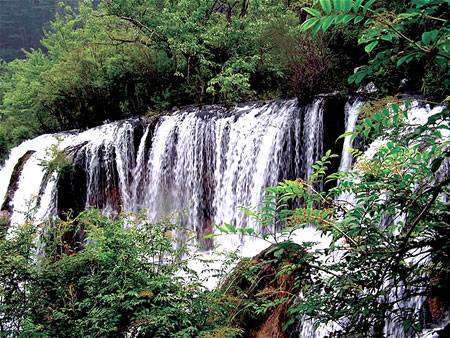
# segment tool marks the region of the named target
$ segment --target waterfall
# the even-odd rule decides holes
[[[303,136],[303,139],[305,143],[303,154],[304,158],[302,165],[307,178],[311,175],[312,171],[311,165],[318,159],[319,159],[323,152],[323,109],[324,99],[320,99],[315,101],[312,105],[310,105],[306,111],[305,118],[305,124]]]
[[[386,301],[395,303],[394,307],[394,311],[399,311],[407,309],[416,314],[422,310],[426,297],[420,293],[424,290],[411,290],[419,294],[409,298],[410,290],[408,291],[403,282],[397,281],[385,280],[383,287],[388,291]],[[304,316],[299,321],[297,330],[299,338],[324,338],[329,336],[334,330],[338,329],[338,325],[333,323],[325,324],[321,324],[317,327],[314,327],[314,319]],[[411,126],[416,126],[427,123],[427,118],[442,111],[442,107],[429,108],[430,106],[421,106],[417,101],[413,101],[412,105],[408,112],[406,123]],[[405,331],[402,320],[394,315],[390,315],[385,321],[383,329],[383,333],[385,337],[390,337],[403,338],[412,337],[414,333]],[[359,111],[363,103],[361,100],[357,99],[352,103],[347,102],[345,107],[346,119],[346,132],[353,132],[358,118]],[[351,155],[348,151],[352,146],[352,139],[350,134],[344,138],[344,143],[339,170],[343,172],[351,170],[353,160]],[[371,159],[382,146],[386,143],[385,139],[378,138],[372,142],[363,155],[364,159]],[[413,264],[422,261],[422,264],[428,261],[426,255],[418,255],[413,262],[407,262]],[[337,199],[340,201],[353,201],[354,196],[347,194],[343,194]],[[443,130],[443,137],[448,138],[450,133],[446,130]],[[340,259],[341,254],[336,257],[329,257],[330,260]],[[401,221],[402,217],[399,217],[396,222]]]
[[[281,102],[274,102],[262,105],[257,104],[238,107],[230,112],[218,107],[190,109],[162,117],[155,129],[147,157],[144,150],[145,134],[139,148],[137,166],[134,170],[138,173],[132,192],[134,210],[143,209],[147,211],[149,218],[153,220],[176,213],[177,218],[182,224],[186,224],[200,236],[212,231],[213,224],[230,223],[241,226],[249,226],[248,221],[239,207],[256,207],[261,201],[265,188],[285,178],[293,178],[301,174],[296,164],[300,155],[297,136],[301,125],[301,109],[295,100]]]
[[[353,157],[350,151],[351,151],[353,143],[353,135],[349,134],[354,132],[358,118],[360,110],[364,102],[357,98],[353,103],[347,102],[345,106],[345,133],[349,133],[345,136],[339,169],[340,172],[346,172],[350,170],[352,165]]]
[[[204,234],[212,232],[215,224],[229,223],[238,226],[253,226],[254,222],[246,217],[240,207],[256,208],[262,200],[265,188],[282,180],[309,176],[311,166],[323,153],[323,116],[324,98],[318,98],[308,106],[301,106],[296,100],[276,101],[243,105],[230,109],[218,106],[191,107],[160,117],[155,126],[144,120],[133,119],[109,123],[99,127],[80,132],[75,131],[56,135],[45,135],[26,142],[13,149],[0,174],[0,201],[5,201],[9,185],[14,180],[18,180],[17,186],[10,194],[8,202],[12,212],[11,223],[17,225],[23,222],[28,211],[39,217],[39,221],[57,214],[62,207],[55,196],[65,195],[58,187],[61,179],[57,173],[48,174],[41,161],[50,159],[49,148],[55,146],[70,157],[77,169],[84,172],[85,182],[73,181],[70,185],[84,186],[74,190],[85,192],[82,198],[85,208],[98,207],[106,214],[113,216],[121,212],[145,212],[151,221],[164,217],[174,217],[189,230],[195,231],[200,240]],[[30,150],[35,151],[23,164],[12,177],[15,168],[22,157]]]
[[[131,174],[128,169],[134,167],[135,162],[134,147],[134,142],[135,120],[108,124],[101,127],[89,130],[78,135],[71,145],[86,143],[77,154],[77,158],[80,162],[84,162],[87,175],[87,185],[86,208],[93,207],[101,208],[105,214],[113,215],[118,213],[124,208],[130,208],[131,204],[131,197],[129,193],[129,187],[131,184]]]
[[[43,135],[34,139],[26,141],[12,150],[4,165],[0,171],[0,204],[2,211],[7,210],[10,214],[10,220],[12,224],[22,224],[26,221],[32,218],[38,222],[42,221],[48,216],[50,209],[50,203],[52,192],[51,184],[45,190],[41,186],[46,176],[44,169],[40,164],[49,157],[48,149],[57,142],[57,135]]]

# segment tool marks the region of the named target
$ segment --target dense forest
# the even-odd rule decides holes
[[[436,329],[433,337],[445,337],[449,332],[450,231],[449,214],[450,165],[449,62],[450,37],[448,0],[167,0],[37,1],[26,7],[19,1],[2,0],[0,18],[0,136],[0,174],[12,176],[1,183],[6,197],[0,201],[0,336],[73,337],[77,336],[188,337],[426,337],[425,330]],[[178,168],[175,159],[167,164],[149,160],[157,150],[144,154],[146,147],[156,140],[169,112],[207,109],[219,112],[216,117],[245,114],[232,107],[247,102],[256,102],[251,109],[275,109],[278,100],[294,99],[303,108],[307,127],[308,112],[322,109],[322,99],[331,95],[336,102],[357,96],[358,115],[353,131],[337,114],[338,108],[326,110],[322,120],[333,126],[346,125],[338,139],[324,144],[334,149],[319,149],[314,162],[300,174],[290,167],[274,186],[266,187],[259,208],[239,204],[246,224],[211,224],[198,231],[193,224],[179,224],[173,219],[150,220],[142,211],[130,214],[118,199],[133,198],[114,186],[149,178],[155,193],[167,198],[169,187],[158,191],[149,174],[105,166],[91,159],[108,159],[107,146],[100,146],[84,157],[76,157],[91,139],[80,137],[82,143],[59,149],[64,140],[110,122],[136,117],[148,124],[125,130],[133,146],[133,163],[138,169],[139,156],[151,166]],[[49,133],[60,133],[37,166],[45,168],[35,208],[44,203],[45,189],[53,179],[59,191],[47,195],[56,201],[57,215],[39,223],[27,216],[23,226],[12,226],[13,205],[29,163],[37,149],[27,150],[12,164],[7,163],[21,142]],[[271,242],[269,247],[250,259],[228,255],[223,266],[207,268],[220,282],[212,289],[206,288],[202,275],[191,264],[220,237],[229,235]],[[353,169],[337,172],[338,155],[333,153],[344,138],[355,145],[346,149],[353,157]],[[324,249],[311,241],[298,243],[291,239],[295,232],[312,228],[329,241]],[[184,188],[210,193],[213,177],[222,175],[201,166],[200,188],[180,184]],[[90,203],[80,198],[94,185],[105,192],[105,196],[94,196],[98,209],[82,210]],[[282,157],[303,142],[294,127],[291,141],[280,145]],[[89,182],[91,165],[98,165],[97,175],[110,175],[106,181]],[[113,200],[119,212],[108,215],[103,198]],[[129,149],[122,144],[110,156],[116,160]],[[171,150],[184,141],[181,131],[173,137]],[[196,140],[209,130],[196,122]],[[297,160],[305,162],[316,153],[306,152]],[[250,184],[232,190],[254,191]],[[420,123],[411,119],[411,112],[418,112]],[[111,138],[121,138],[119,126]],[[327,126],[328,137],[338,132]],[[87,181],[81,189],[76,181]],[[165,183],[179,181],[164,177]],[[206,141],[218,147],[212,137]],[[267,135],[274,130],[269,123]]]
[[[440,54],[445,53],[446,43],[438,28],[442,21],[420,16],[402,16],[397,27],[370,31],[373,36],[365,34],[365,21],[348,17],[333,30],[331,19],[323,26],[323,32],[312,37],[301,30],[301,23],[310,15],[301,8],[310,2],[229,2],[191,1],[160,4],[144,1],[104,2],[96,10],[88,0],[76,12],[66,7],[51,25],[41,43],[44,48],[29,52],[25,61],[18,60],[4,65],[2,70],[0,143],[5,154],[6,149],[26,138],[45,132],[94,126],[107,119],[117,119],[186,104],[231,103],[246,100],[297,96],[305,100],[316,94],[339,90],[356,89],[363,79],[373,81],[380,90],[380,95],[396,93],[402,79],[407,78],[411,92],[421,92],[435,100],[443,100],[448,86],[448,79],[442,77],[447,71],[447,58]],[[409,2],[397,1],[379,4],[395,15],[408,12]],[[438,18],[445,13],[444,4],[435,4]],[[364,66],[351,80],[350,86],[347,79],[358,66]],[[407,39],[396,33],[397,30],[408,32]],[[430,32],[425,41],[421,41],[423,32]],[[377,17],[376,21],[383,25],[386,18]],[[318,22],[313,28],[320,28]]]

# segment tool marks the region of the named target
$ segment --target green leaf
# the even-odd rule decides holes
[[[334,22],[336,26],[337,25],[342,24],[345,17],[345,14],[340,14],[334,17],[335,18]]]
[[[351,10],[354,4],[352,0],[341,0],[340,3],[340,8],[345,12],[347,12]]]
[[[331,1],[329,0],[320,0],[320,2],[321,6],[325,13],[330,14],[332,9]]]
[[[357,24],[361,22],[363,19],[364,21],[364,17],[362,16],[356,16],[354,20],[354,23]]]
[[[395,36],[396,35],[388,33],[383,35],[382,34],[381,39],[385,41],[392,42]]]
[[[409,63],[414,57],[414,54],[416,53],[411,53],[402,57],[397,60],[396,66],[399,67],[403,64],[405,63]]]
[[[306,7],[304,8],[303,9],[303,10],[312,16],[316,17],[320,17],[321,14],[317,9]]]
[[[433,31],[428,31],[423,33],[422,36],[422,41],[423,43],[428,45],[433,43],[437,38],[439,34],[439,31],[437,30],[431,30]]]
[[[421,14],[417,12],[413,13],[415,12],[411,13],[400,13],[398,16],[399,19],[406,19],[420,15]]]
[[[359,85],[364,79],[367,75],[367,71],[363,70],[359,70],[361,71],[358,71],[354,74],[349,77],[348,82],[350,83],[354,83],[357,85]]]
[[[324,32],[330,27],[334,20],[334,17],[332,16],[327,16],[327,18],[326,16],[322,22],[321,27],[322,25],[322,29]]]
[[[342,9],[341,6],[341,0],[333,0],[334,7],[336,11],[340,11]]]
[[[354,16],[351,14],[345,14],[343,19],[342,22],[344,25],[349,23],[349,22],[353,20]]]
[[[317,35],[317,34],[321,28],[321,26],[322,28],[321,23],[319,19],[315,24],[313,28],[312,29],[312,33],[313,35]]]
[[[355,132],[350,131],[346,132],[340,135],[336,140],[337,141],[341,139],[346,138],[348,136],[356,135],[356,132]]]
[[[371,6],[375,3],[376,0],[370,0],[364,5],[363,10],[363,14],[365,15],[370,8],[371,10]]]
[[[365,46],[365,50],[368,54],[369,53],[378,45],[378,41],[374,41]]]
[[[356,14],[358,12],[361,6],[362,2],[362,0],[356,0],[353,5],[353,10]]]
[[[311,18],[307,20],[300,26],[300,30],[302,31],[306,31],[312,28],[315,24],[319,22],[319,19],[317,18]]]

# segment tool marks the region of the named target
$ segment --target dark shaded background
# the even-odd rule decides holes
[[[20,58],[24,56],[23,49],[39,48],[40,44],[39,42],[43,35],[43,32],[48,23],[54,16],[58,7],[58,3],[63,2],[74,6],[79,0],[0,0],[0,59],[6,61],[10,61],[16,58]]]

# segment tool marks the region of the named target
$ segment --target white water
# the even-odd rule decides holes
[[[345,106],[345,115],[346,119],[345,126],[346,127],[345,132],[348,133],[354,133],[356,125],[361,107],[363,106],[363,102],[358,98],[352,103],[347,102]],[[339,169],[340,172],[346,172],[350,170],[352,165],[353,157],[351,153],[351,150],[353,146],[353,135],[349,134],[345,136],[344,141],[342,154]]]
[[[34,210],[40,221],[56,212],[56,175],[43,186],[45,170],[40,164],[43,159],[49,159],[49,147],[56,144],[60,150],[77,148],[74,161],[84,167],[86,174],[86,207],[99,207],[107,214],[114,215],[122,211],[145,211],[151,220],[175,215],[180,222],[199,235],[212,231],[214,224],[229,223],[245,227],[255,223],[247,218],[239,207],[256,208],[262,200],[265,188],[285,178],[303,177],[309,174],[311,164],[321,156],[323,132],[322,115],[323,99],[319,99],[306,108],[300,107],[296,100],[247,105],[228,111],[219,107],[212,107],[204,110],[195,108],[187,109],[161,118],[149,141],[150,127],[145,128],[142,135],[135,135],[137,121],[121,121],[108,124],[79,133],[69,133],[56,136],[47,135],[28,141],[13,149],[0,174],[0,196],[3,201],[15,165],[28,149],[36,151],[25,164],[19,178],[19,185],[13,199],[14,207],[11,222],[16,225],[24,221],[24,215],[36,207],[31,201],[36,200],[40,190],[44,192],[40,198],[39,210]],[[137,144],[135,149],[134,140],[136,136],[141,137]],[[240,239],[232,240],[233,245],[239,245]],[[306,127],[301,129],[303,118]]]
[[[6,161],[0,172],[0,205],[5,199],[11,176],[16,165],[23,156],[29,151],[35,151],[30,157],[25,164],[18,180],[18,184],[14,196],[10,202],[13,207],[13,212],[11,216],[11,225],[23,224],[27,220],[33,219],[37,222],[43,221],[48,215],[51,189],[45,189],[43,196],[39,195],[41,185],[45,172],[40,164],[43,161],[48,159],[48,149],[57,142],[57,135],[43,135],[27,141],[12,150],[9,157]],[[39,196],[41,198],[40,205],[43,207],[37,211],[37,204]]]
[[[323,149],[323,108],[324,100],[320,99],[314,102],[307,110],[305,116],[305,123],[303,135],[303,139],[305,143],[305,151],[303,152],[304,160],[302,164],[307,177],[311,176],[312,170],[311,165],[322,155]]]
[[[422,308],[426,298],[420,295],[397,302],[397,300],[406,297],[405,287],[401,283],[395,284],[387,280],[384,287],[389,290],[387,301],[396,303],[393,310],[410,309],[417,314]],[[299,334],[299,338],[323,338],[327,337],[335,330],[340,328],[335,324],[331,323],[327,325],[322,324],[317,327],[314,326],[314,319],[305,317],[300,320],[298,330]],[[425,124],[429,117],[442,111],[443,107],[438,107],[432,108],[428,105],[424,106],[420,106],[417,101],[413,101],[407,115],[406,124],[412,127]],[[410,332],[405,332],[402,319],[391,316],[385,322],[383,332],[386,337],[405,338],[412,337],[414,334]],[[362,101],[356,100],[351,104],[347,103],[345,108],[346,112],[346,132],[354,132],[359,113],[363,103]],[[351,170],[353,160],[352,156],[348,151],[352,146],[352,139],[350,135],[345,137],[342,156],[339,171],[344,172]],[[379,138],[374,141],[365,152],[362,158],[369,160],[373,158],[380,148],[386,144],[386,139]],[[337,199],[348,207],[347,201],[352,202],[354,198],[351,194],[345,194]],[[444,129],[442,133],[442,137],[449,137],[448,130]],[[424,257],[420,257],[416,259],[423,259]],[[330,259],[336,259],[331,256]]]
[[[0,172],[0,205],[4,201],[9,182],[15,166],[18,162],[21,157],[25,155],[26,152],[31,150],[38,151],[44,149],[48,149],[55,141],[55,137],[52,135],[43,135],[33,139],[24,142],[18,146],[12,149]],[[40,157],[45,156],[45,152],[42,152]]]
[[[254,225],[244,215],[239,207],[257,207],[262,200],[264,189],[284,178],[293,178],[301,174],[295,163],[299,161],[300,148],[295,137],[299,132],[301,120],[301,110],[296,101],[292,100],[281,103],[273,102],[268,104],[239,107],[230,112],[216,108],[206,113],[196,108],[163,117],[156,128],[146,161],[144,147],[146,136],[144,136],[138,151],[137,166],[134,171],[141,174],[135,176],[136,180],[132,186],[133,210],[145,209],[152,220],[167,216],[174,216],[200,235],[211,230],[213,224],[231,223],[240,226]],[[317,159],[318,153],[309,155],[312,162]],[[317,123],[315,133],[320,134],[321,125]],[[231,240],[237,246],[240,240]]]

